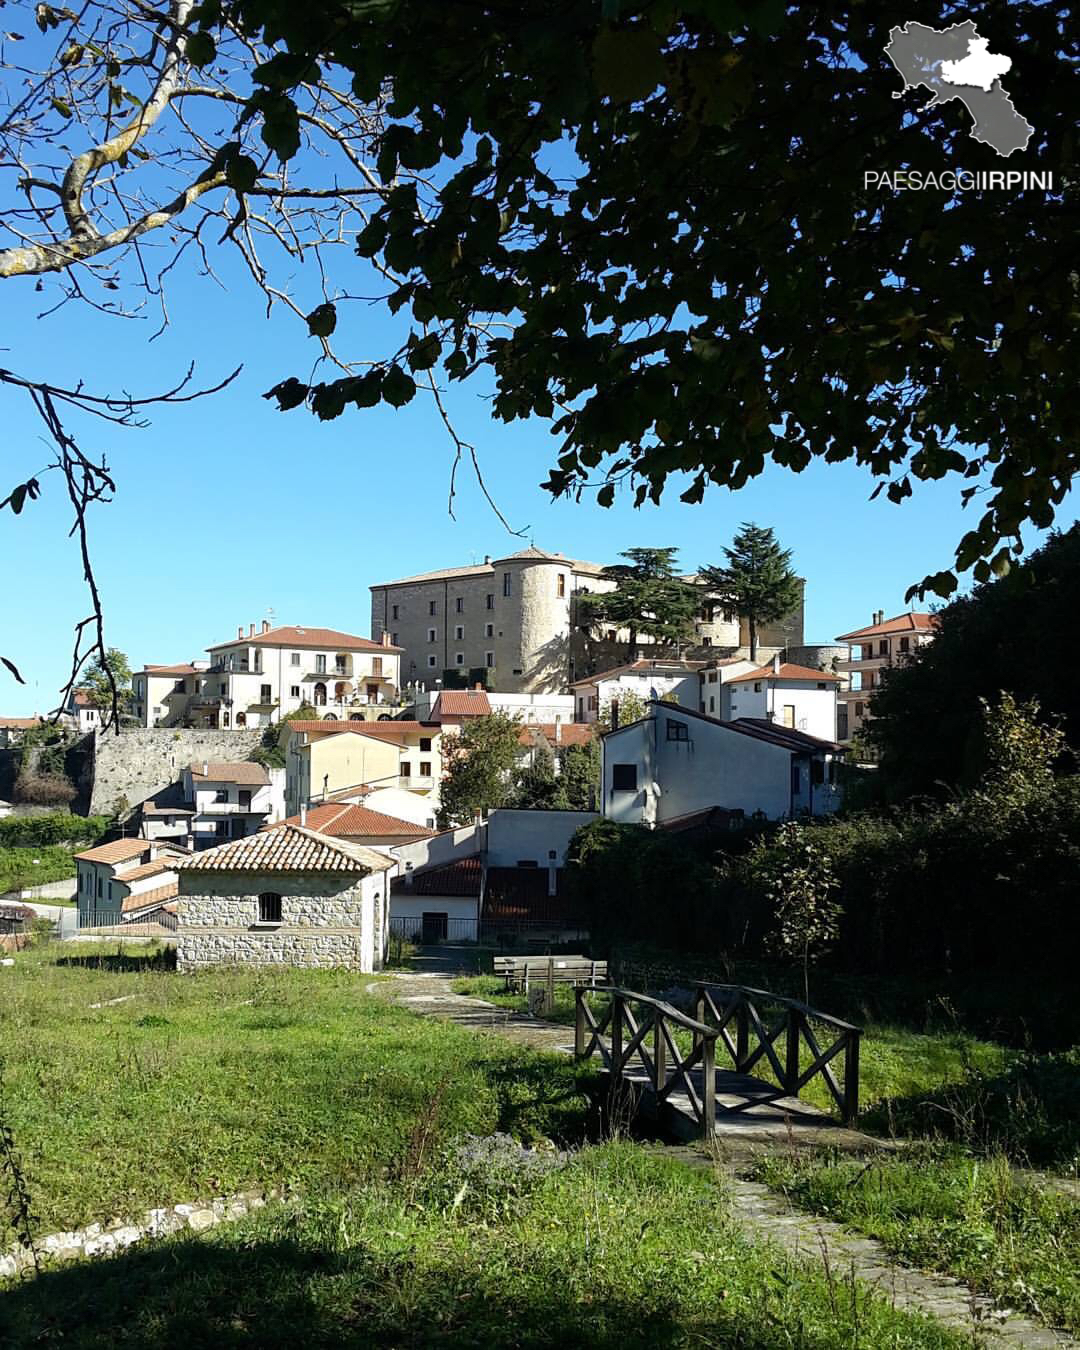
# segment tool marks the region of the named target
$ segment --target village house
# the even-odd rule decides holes
[[[428,799],[433,807],[437,806],[442,770],[440,725],[414,721],[342,722],[296,720],[291,723],[286,748],[286,809],[289,815],[297,814],[301,806],[319,802],[353,788],[396,788]]]
[[[842,799],[837,767],[843,752],[837,744],[763,719],[742,719],[725,722],[693,710],[650,701],[644,718],[606,733],[603,738],[602,809],[605,816],[618,822],[656,825],[713,807],[776,819],[825,814],[837,810]]]
[[[297,825],[328,837],[385,851],[395,846],[431,837],[437,832],[433,829],[372,809],[363,803],[332,802],[308,808],[302,805],[299,814],[288,818],[282,824]],[[264,830],[279,827],[264,825]]]
[[[284,814],[284,770],[270,770],[258,763],[246,761],[232,763],[203,760],[184,767],[182,778],[183,797],[191,810],[188,822],[194,848],[201,849],[252,834],[266,824],[282,818]]]
[[[185,851],[161,842],[135,838],[125,838],[102,844],[76,854],[76,898],[80,928],[115,925],[157,916],[160,910],[172,914],[177,892],[177,865],[188,855]]]
[[[145,727],[175,727],[188,725],[191,705],[199,690],[201,677],[211,664],[206,659],[192,662],[170,665],[149,665],[132,675],[132,716],[138,724]]]
[[[294,824],[282,825],[192,856],[179,870],[177,969],[185,973],[220,964],[340,967],[368,974],[382,968],[388,930],[386,915],[388,879],[396,864],[389,856],[340,839],[333,839]]]
[[[882,610],[874,612],[872,624],[839,636],[837,642],[849,643],[849,659],[837,662],[837,671],[850,677],[849,685],[839,691],[838,740],[850,743],[872,715],[871,703],[875,689],[879,686],[885,670],[908,659],[920,647],[934,638],[938,621],[934,614],[910,612],[886,619]]]
[[[458,728],[470,718],[498,712],[524,723],[557,723],[573,721],[574,701],[572,694],[540,693],[502,693],[478,687],[466,690],[421,689],[415,693],[416,716],[422,720],[438,721],[445,729]]]
[[[643,705],[649,698],[658,699],[669,695],[680,705],[697,708],[700,697],[698,673],[707,663],[703,661],[641,658],[576,681],[572,684],[573,696],[576,700],[576,718],[579,723],[591,723],[600,720],[613,703],[617,719],[619,700],[632,693]]]
[[[740,719],[762,720],[801,731],[825,741],[835,742],[837,726],[837,694],[842,682],[837,674],[783,662],[776,656],[770,664],[736,674],[718,686],[721,699],[720,721],[734,721]]]

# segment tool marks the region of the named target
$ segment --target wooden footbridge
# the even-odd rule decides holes
[[[839,1144],[864,1138],[837,1126],[854,1124],[858,1111],[860,1029],[799,1002],[745,986],[701,983],[687,987],[689,1013],[650,995],[611,985],[576,988],[575,1057],[580,1060],[599,1057],[609,1081],[610,1093],[627,1097],[632,1107],[683,1139],[723,1137],[765,1141],[773,1136],[819,1142],[818,1131],[830,1130],[830,1140]],[[836,1114],[828,1114],[800,1099],[800,1092],[820,1078]]]

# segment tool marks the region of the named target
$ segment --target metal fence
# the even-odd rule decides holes
[[[588,929],[565,921],[506,919],[470,919],[453,918],[437,915],[395,916],[389,919],[389,933],[400,940],[429,945],[484,942],[498,946],[547,945],[552,941],[583,941],[588,939]]]
[[[163,910],[151,911],[145,914],[135,914],[125,913],[121,910],[104,910],[99,908],[85,914],[79,913],[77,919],[78,932],[91,934],[94,930],[106,928],[154,926],[174,931],[178,928],[178,917]]]

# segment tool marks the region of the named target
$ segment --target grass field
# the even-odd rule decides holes
[[[955,1145],[920,1147],[901,1157],[865,1161],[839,1157],[812,1159],[771,1158],[759,1164],[758,1178],[785,1192],[798,1206],[846,1224],[876,1238],[906,1264],[949,1272],[1010,1306],[1023,1308],[1041,1320],[1080,1333],[1080,1206],[1075,1199],[1049,1193],[1016,1176],[1005,1157],[974,1158]]]
[[[60,844],[34,847],[0,847],[0,894],[64,879],[71,878],[73,891],[76,874],[76,865],[71,851]]]
[[[541,1057],[501,1040],[423,1021],[364,992],[371,979],[343,972],[223,970],[180,978],[152,947],[111,948],[50,945],[20,955],[15,966],[0,971],[0,1054],[3,1060],[3,1111],[27,1174],[40,1231],[45,1232],[261,1183],[357,1182],[377,1175],[403,1155],[416,1120],[434,1111],[436,1133],[510,1129],[522,1135],[580,1133],[585,1106],[572,1062]],[[5,1210],[0,1205],[0,1246],[7,1245]]]
[[[10,1288],[0,1301],[0,1342],[81,1350],[146,1350],[182,1345],[192,1350],[363,1347],[515,1348],[592,1346],[605,1350],[729,1347],[745,1350],[958,1350],[972,1342],[920,1317],[898,1313],[881,1297],[836,1275],[830,1280],[818,1264],[797,1265],[769,1247],[752,1247],[730,1222],[723,1191],[709,1175],[649,1156],[632,1144],[614,1143],[585,1150],[540,1181],[485,1184],[482,1175],[465,1184],[449,1152],[411,1180],[314,1196],[194,1240],[178,1239],[89,1266],[63,1269]]]

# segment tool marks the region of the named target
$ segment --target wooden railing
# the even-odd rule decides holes
[[[859,1053],[861,1029],[797,1001],[745,986],[716,984],[694,985],[696,1021],[712,1028],[737,1073],[750,1074],[764,1061],[780,1086],[775,1096],[728,1108],[736,1111],[784,1096],[795,1098],[817,1076],[823,1080],[845,1124],[852,1124],[858,1116]],[[843,1085],[839,1084],[831,1066],[839,1056],[843,1056]],[[813,1027],[825,1028],[830,1038],[823,1048]],[[811,1062],[803,1066],[803,1044],[811,1054]]]
[[[704,1137],[712,1136],[715,1123],[715,1049],[718,1031],[664,1002],[641,993],[610,986],[592,988],[580,986],[576,989],[575,1058],[587,1059],[597,1051],[613,1077],[632,1079],[637,1068],[643,1069],[658,1106],[676,1092],[684,1092]],[[609,996],[608,1006],[598,1020],[586,997],[591,993]],[[689,1054],[683,1055],[674,1033],[677,1028],[692,1033],[693,1046]],[[701,1092],[694,1081],[693,1071],[700,1067]]]

